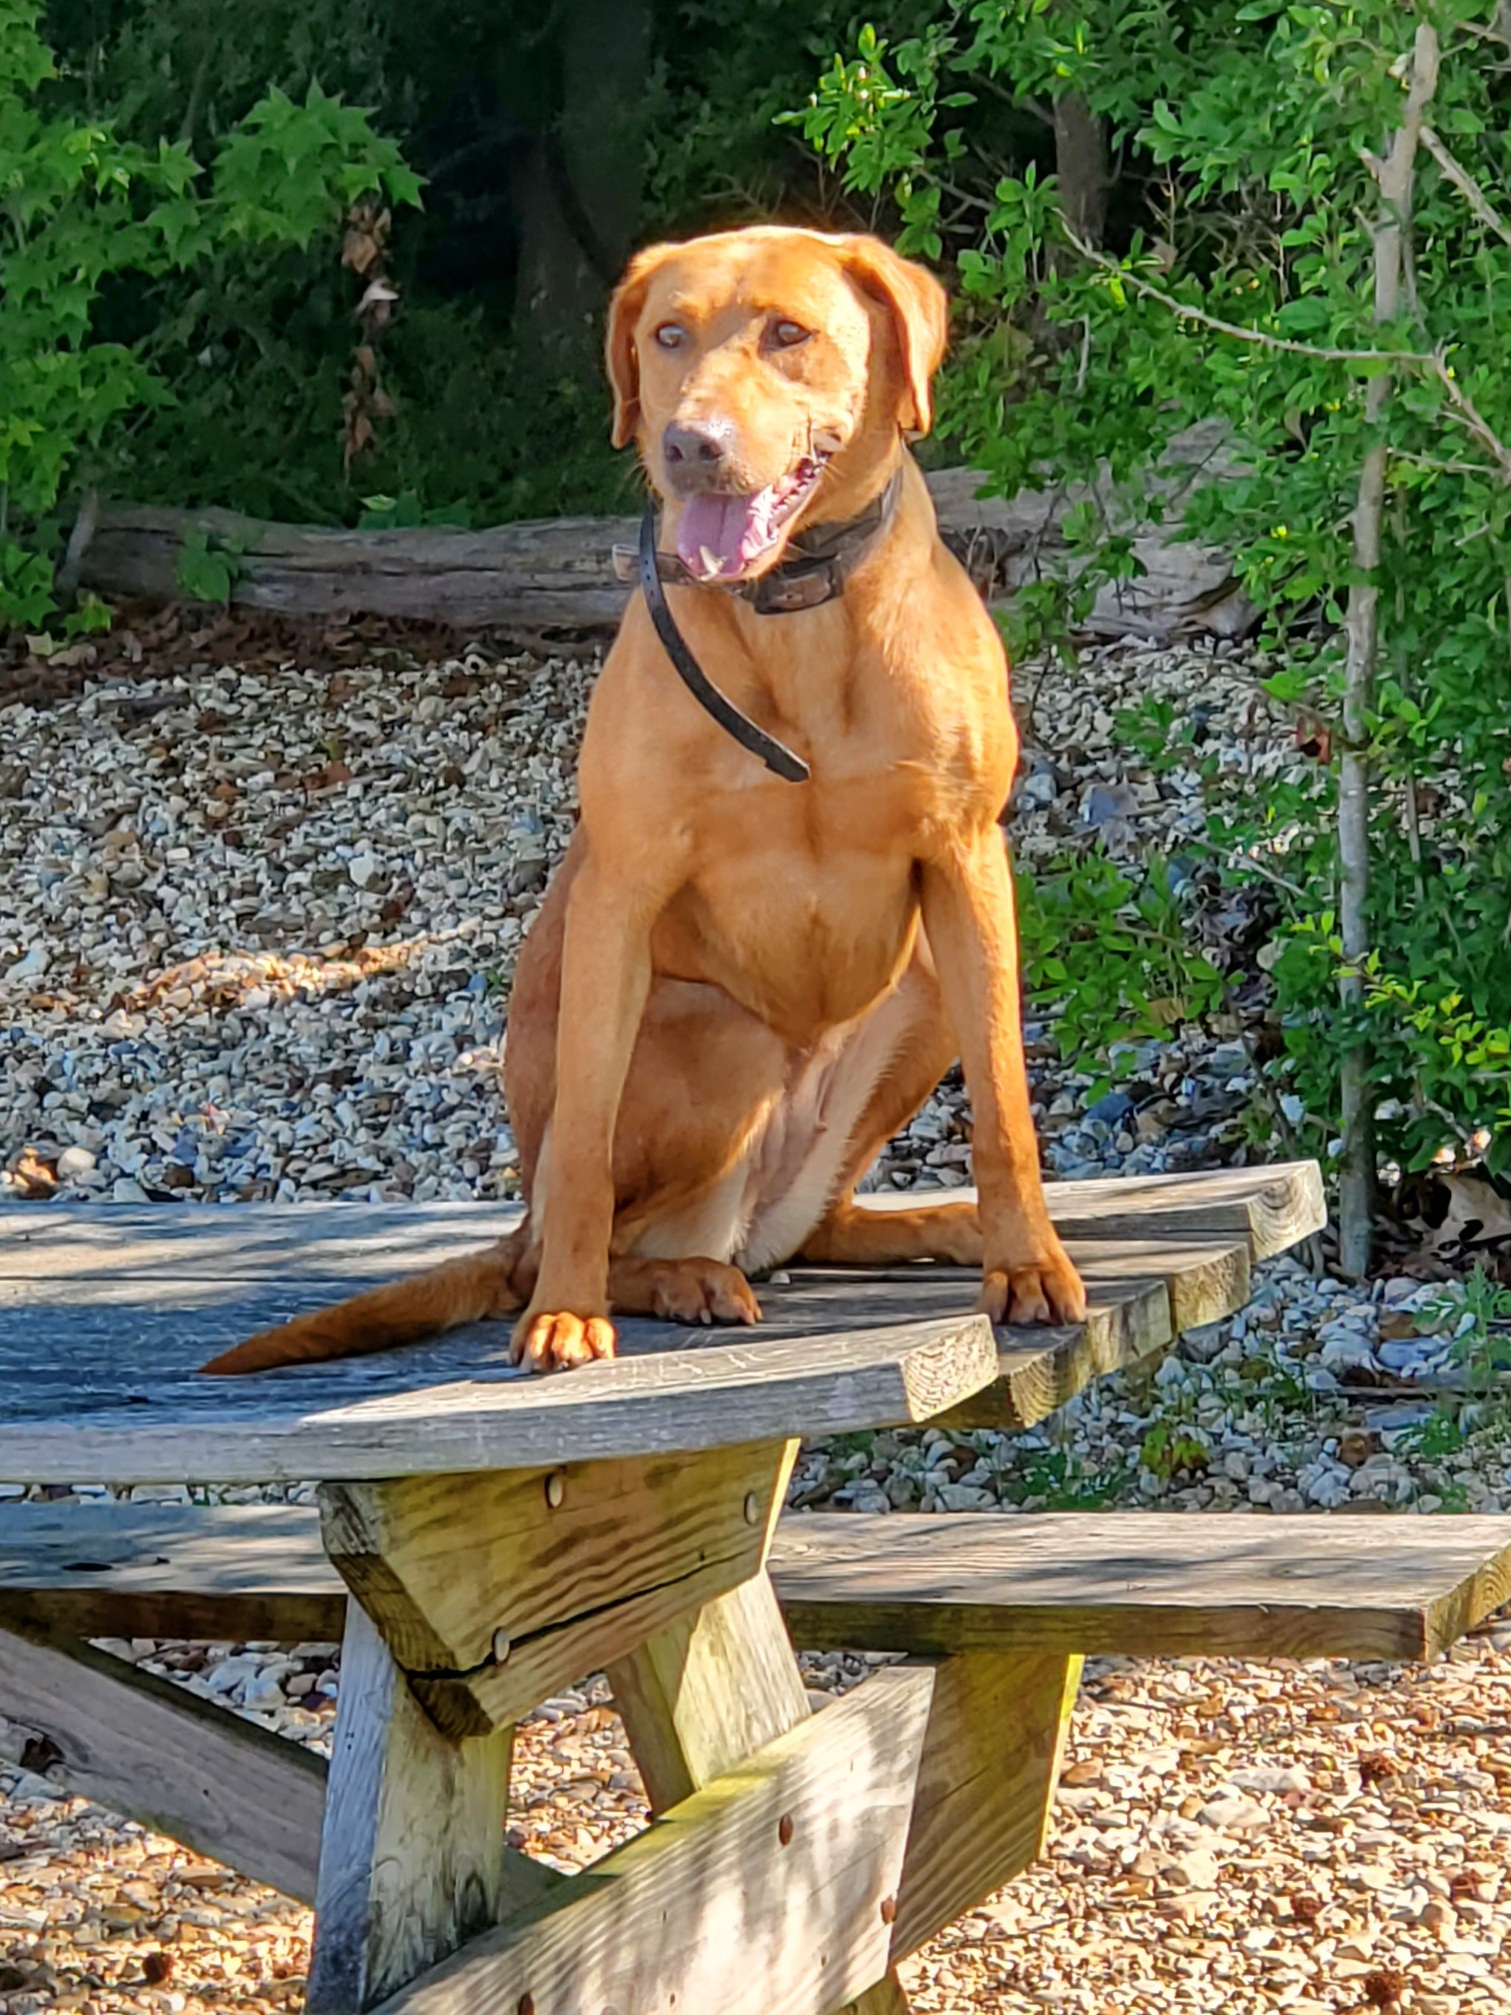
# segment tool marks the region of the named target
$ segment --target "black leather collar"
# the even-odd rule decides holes
[[[724,730],[786,782],[809,781],[810,769],[794,752],[751,720],[704,674],[680,630],[665,599],[664,584],[710,587],[719,584],[696,581],[678,556],[657,550],[655,508],[650,506],[642,519],[637,551],[617,545],[612,551],[617,576],[639,582],[656,632],[675,670],[696,700]],[[721,590],[747,599],[758,614],[785,614],[814,608],[842,595],[849,577],[890,525],[900,494],[903,473],[900,467],[881,494],[858,517],[838,524],[820,524],[794,535],[787,548],[791,557],[756,580]]]

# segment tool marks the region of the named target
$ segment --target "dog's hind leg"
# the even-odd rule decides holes
[[[855,1201],[855,1188],[884,1147],[921,1107],[957,1055],[926,944],[921,942],[914,961],[884,1012],[895,1019],[895,1040],[847,1141],[844,1176],[823,1218],[803,1240],[798,1258],[816,1263],[880,1267],[927,1259],[974,1269],[982,1264],[982,1235],[976,1203],[960,1199],[882,1209],[861,1208]]]
[[[745,1275],[735,1266],[708,1258],[652,1259],[624,1256],[610,1260],[609,1297],[613,1313],[643,1315],[686,1324],[755,1324],[761,1319],[760,1307]]]
[[[972,1269],[981,1266],[983,1249],[979,1215],[975,1201],[955,1200],[883,1210],[861,1207],[850,1195],[838,1201],[805,1243],[800,1258],[815,1263],[883,1267],[919,1260],[932,1260]]]

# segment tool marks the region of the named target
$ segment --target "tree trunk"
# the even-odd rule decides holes
[[[1083,240],[1099,247],[1103,242],[1107,215],[1108,181],[1105,127],[1079,92],[1066,92],[1053,102],[1056,153],[1056,171],[1062,207],[1067,221]]]
[[[1378,642],[1378,579],[1386,467],[1383,421],[1393,382],[1386,372],[1367,383],[1364,410],[1371,439],[1363,463],[1353,522],[1356,581],[1348,596],[1343,722],[1345,746],[1340,766],[1338,824],[1341,879],[1340,924],[1344,964],[1339,998],[1348,1019],[1358,1020],[1365,995],[1364,966],[1371,948],[1367,918],[1371,773],[1367,746]],[[1381,205],[1374,229],[1374,321],[1380,325],[1394,320],[1400,308],[1415,159],[1424,113],[1436,89],[1439,55],[1437,32],[1426,22],[1417,29],[1407,103],[1387,159],[1377,168]],[[1358,1279],[1368,1272],[1372,1256],[1375,1167],[1373,1109],[1367,1045],[1354,1040],[1343,1052],[1340,1071],[1343,1136],[1339,1199],[1340,1263],[1346,1275]]]
[[[580,335],[594,322],[632,247],[639,224],[644,170],[644,107],[652,24],[649,0],[572,0],[551,32],[554,45],[534,70],[542,84],[550,77],[554,105],[540,117],[535,143],[515,185],[521,247],[516,331],[526,341],[550,346],[566,335]]]

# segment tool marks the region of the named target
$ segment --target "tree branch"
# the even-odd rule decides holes
[[[1392,367],[1410,366],[1436,379],[1466,426],[1488,452],[1504,480],[1511,482],[1511,448],[1498,437],[1454,375],[1442,352],[1320,346],[1282,337],[1257,327],[1231,322],[1169,294],[1079,237],[1061,217],[1061,227],[1076,250],[1091,263],[1118,276],[1128,288],[1166,308],[1176,318],[1253,345],[1322,362],[1343,363],[1377,363]]]
[[[1163,306],[1178,319],[1189,321],[1217,333],[1272,350],[1326,362],[1364,362],[1397,365],[1405,363],[1431,369],[1437,360],[1427,353],[1366,348],[1341,348],[1315,345],[1282,337],[1257,327],[1230,322],[1190,303],[1184,302],[1146,280],[1079,236],[1062,217],[1061,226],[1074,248],[1090,262],[1114,274],[1137,293]]]
[[[1511,230],[1491,204],[1476,179],[1456,159],[1432,127],[1424,123],[1420,132],[1421,143],[1432,156],[1443,174],[1462,194],[1476,218],[1506,243],[1511,246]]]
[[[1348,592],[1342,715],[1345,745],[1340,761],[1337,814],[1340,870],[1339,924],[1344,962],[1338,988],[1343,1009],[1358,1014],[1364,1007],[1364,971],[1373,944],[1367,912],[1371,864],[1369,818],[1372,778],[1367,743],[1378,655],[1378,605],[1387,455],[1382,423],[1394,387],[1392,370],[1370,379],[1365,390],[1365,417],[1372,437],[1365,450],[1353,520],[1355,579]],[[1410,228],[1416,156],[1427,106],[1435,93],[1440,66],[1437,30],[1423,21],[1416,30],[1405,108],[1386,158],[1379,166],[1380,210],[1374,226],[1374,320],[1386,326],[1399,315]],[[1340,1263],[1344,1273],[1356,1279],[1368,1274],[1372,1253],[1376,1166],[1369,1049],[1354,1043],[1340,1057],[1342,1144],[1339,1193]],[[1441,383],[1451,386],[1446,364],[1439,359]]]
[[[1454,376],[1442,355],[1434,355],[1429,361],[1433,373],[1442,385],[1451,403],[1457,410],[1467,428],[1481,443],[1497,464],[1503,481],[1511,482],[1511,449],[1498,437]]]

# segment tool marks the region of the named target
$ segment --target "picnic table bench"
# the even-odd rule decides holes
[[[192,1367],[249,1329],[480,1242],[499,1218],[481,1207],[20,1208],[0,1214],[0,1479],[32,1483],[315,1481],[319,1505],[35,1502],[0,1506],[0,1709],[12,1747],[29,1765],[316,1905],[312,2015],[716,2015],[894,2015],[906,2007],[894,1965],[1041,1851],[1082,1656],[1089,1651],[1422,1657],[1440,1648],[1511,1593],[1511,1526],[1496,1520],[1179,1519],[1156,1514],[1018,1518],[779,1517],[798,1437],[927,1420],[1009,1426],[1033,1423],[1100,1373],[1131,1365],[1246,1299],[1250,1261],[1306,1237],[1322,1220],[1316,1169],[1296,1166],[1052,1187],[1051,1205],[1093,1289],[1085,1326],[992,1334],[960,1272],[928,1266],[877,1275],[804,1268],[762,1291],[768,1323],[740,1336],[625,1323],[621,1359],[546,1381],[513,1375],[499,1325],[483,1325],[409,1352],[228,1382],[195,1380]],[[545,1696],[604,1668],[657,1816],[648,1831],[573,1878],[504,1847],[512,1725]],[[331,1763],[88,1644],[91,1636],[343,1641],[340,1699]],[[813,1717],[787,1626],[799,1641],[911,1652]]]

